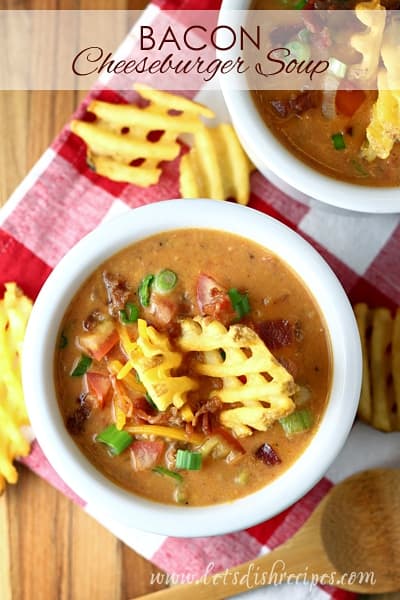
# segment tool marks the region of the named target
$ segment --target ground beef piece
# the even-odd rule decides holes
[[[112,316],[118,316],[118,311],[124,309],[126,303],[130,294],[130,289],[126,281],[117,275],[107,272],[103,272],[103,279],[107,294],[107,298],[109,307],[109,311]]]
[[[72,412],[67,419],[66,423],[66,427],[70,434],[75,435],[82,433],[84,430],[86,420],[89,418],[91,411],[91,404],[87,398],[87,394],[83,394],[78,398],[79,407]]]

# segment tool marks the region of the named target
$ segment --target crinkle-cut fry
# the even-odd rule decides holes
[[[89,151],[88,154],[88,164],[94,168],[95,172],[114,181],[125,182],[131,183],[140,187],[147,187],[157,183],[161,175],[162,170],[159,168],[147,168],[144,164],[136,167],[119,162],[109,157],[94,155]]]
[[[400,431],[400,309],[397,309],[394,320],[392,343],[392,367],[393,385],[396,407],[396,429]]]
[[[136,83],[133,87],[142,97],[164,108],[168,111],[183,111],[189,114],[202,116],[208,118],[214,118],[215,114],[211,109],[204,105],[193,101],[184,97],[155,89],[143,84]]]
[[[170,115],[160,108],[152,104],[144,109],[132,104],[112,104],[103,101],[95,100],[88,105],[88,111],[92,112],[100,119],[108,123],[110,127],[114,126],[119,132],[121,128],[129,127],[131,132],[140,135],[145,139],[149,131],[165,131],[176,135],[184,133],[193,133],[197,131],[201,122],[195,112],[191,110],[189,115],[186,115],[184,111],[178,115]],[[174,106],[170,103],[169,110]],[[137,130],[132,130],[133,127],[137,127]]]
[[[173,376],[170,371],[179,367],[182,361],[182,354],[173,350],[167,335],[159,332],[147,324],[143,319],[138,319],[138,337],[135,343],[130,346],[129,355],[129,362],[137,372],[140,379],[158,409],[164,411],[172,404],[178,408],[182,407],[187,400],[187,392],[197,389],[199,383],[187,376]]]
[[[32,303],[20,290],[15,283],[6,283],[4,298],[0,302],[0,493],[4,489],[5,481],[14,484],[17,480],[17,472],[13,464],[14,457],[28,455],[30,446],[21,431],[21,427],[29,423],[24,401],[20,372],[20,359],[26,326],[31,311]]]
[[[351,35],[351,46],[363,55],[360,63],[352,66],[349,73],[356,79],[361,82],[372,81],[376,75],[380,58],[380,51],[386,20],[386,8],[380,4],[380,0],[372,0],[365,2],[359,2],[355,8],[355,13],[357,17],[366,27],[365,31]]]
[[[365,304],[359,304],[354,307],[361,338],[363,355],[363,380],[358,415],[361,419],[377,429],[384,431],[392,431],[400,428],[398,411],[400,406],[400,318],[398,310],[394,320],[388,308],[369,309]]]
[[[248,204],[250,190],[249,175],[254,168],[241,146],[233,127],[229,124],[221,124],[213,128],[200,127],[194,137],[194,144],[189,153],[182,157],[180,167],[180,193],[183,198],[207,197],[219,200],[224,200],[228,198],[235,198],[239,204]]]
[[[354,311],[359,331],[362,350],[362,382],[361,391],[358,409],[358,416],[364,421],[371,422],[372,412],[372,400],[370,380],[370,375],[368,358],[369,356],[367,333],[370,327],[370,313],[367,304],[364,303],[360,303],[354,306]]]
[[[127,161],[131,161],[137,158],[149,158],[160,161],[165,160],[172,160],[176,158],[180,151],[180,146],[176,143],[164,143],[161,141],[155,143],[145,140],[134,138],[128,134],[124,135],[117,134],[98,123],[93,123],[74,120],[71,124],[71,130],[85,141],[89,147],[92,153],[111,157],[122,162]]]

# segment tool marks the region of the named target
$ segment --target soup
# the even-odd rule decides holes
[[[317,170],[336,179],[369,186],[398,186],[400,182],[400,144],[395,142],[387,158],[372,157],[366,152],[367,144],[366,131],[371,122],[373,105],[377,102],[378,93],[376,89],[361,90],[347,76],[353,64],[359,62],[361,55],[357,52],[349,50],[348,41],[344,44],[342,38],[336,44],[332,33],[331,37],[320,41],[322,48],[317,58],[336,62],[337,73],[342,68],[348,71],[335,78],[331,73],[326,76],[330,78],[331,89],[326,91],[320,90],[252,90],[253,101],[262,118],[270,130],[285,147],[301,160]],[[304,15],[304,29],[288,32],[287,44],[298,43],[301,47],[308,46],[309,42],[299,40],[312,36],[323,36],[323,28],[319,31],[312,21],[313,10],[305,10]],[[323,9],[350,9],[356,7],[357,1],[327,0],[308,0],[307,9],[318,9],[318,19]],[[290,3],[283,4],[282,0],[257,0],[254,5],[254,9],[272,9],[276,10],[293,7]],[[398,3],[382,2],[390,8],[398,8]],[[319,40],[315,39],[314,43],[318,48]],[[333,19],[330,11],[328,18]]]
[[[136,243],[110,258],[91,275],[74,297],[62,321],[55,357],[55,377],[59,406],[68,430],[83,453],[104,475],[127,490],[158,502],[203,505],[225,502],[251,493],[271,482],[292,464],[306,448],[316,431],[325,408],[331,380],[331,358],[326,329],[314,299],[287,265],[262,247],[246,239],[227,233],[204,229],[184,229],[159,234]]]

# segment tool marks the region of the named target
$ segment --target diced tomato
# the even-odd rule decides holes
[[[93,396],[97,399],[97,403],[99,408],[103,408],[110,396],[112,389],[110,378],[105,374],[93,372],[90,371],[85,374],[87,387],[89,394]]]
[[[240,454],[245,454],[245,450],[242,445],[236,437],[223,427],[218,427],[214,429],[213,433],[219,436],[235,451]]]
[[[339,88],[336,93],[335,100],[336,108],[338,112],[344,115],[351,117],[358,109],[362,104],[366,98],[366,95],[364,91],[356,88],[350,89],[343,88]]]
[[[160,440],[151,441],[141,440],[137,440],[132,443],[130,447],[132,466],[135,471],[143,471],[151,469],[159,463],[165,448],[165,443]]]
[[[226,321],[232,318],[235,314],[227,290],[211,277],[203,273],[199,275],[197,283],[197,301],[201,313],[222,321]]]
[[[112,321],[106,320],[97,325],[94,331],[87,334],[84,334],[79,337],[79,344],[82,350],[98,361],[108,354],[112,348],[116,345],[119,340],[119,336],[117,330],[116,330]]]

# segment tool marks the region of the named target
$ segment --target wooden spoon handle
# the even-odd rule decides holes
[[[291,578],[301,575],[300,581],[305,581],[306,577],[304,573],[306,556],[314,556],[308,553],[308,548],[303,548],[292,540],[278,549],[257,559],[232,568],[220,573],[200,578],[199,582],[178,585],[139,597],[135,600],[210,600],[208,599],[219,600],[266,585],[277,585]],[[324,573],[328,565],[323,560],[319,571]],[[312,574],[316,574],[314,568]]]

